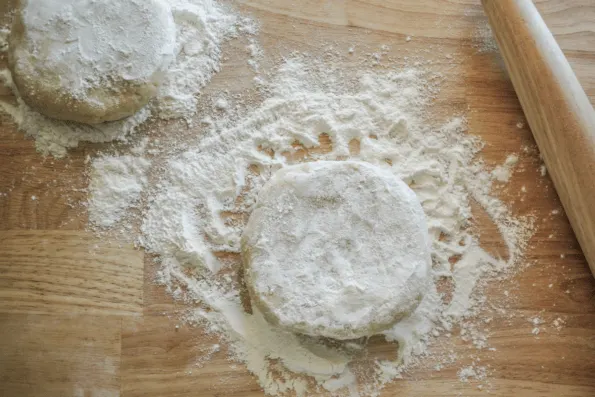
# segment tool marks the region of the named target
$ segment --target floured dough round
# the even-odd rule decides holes
[[[27,104],[41,113],[54,118],[93,124],[120,119],[138,111],[155,95],[174,56],[176,30],[170,7],[164,0],[21,0],[14,22],[9,41],[9,64],[15,84],[21,97]]]
[[[429,282],[430,246],[424,212],[414,192],[391,172],[370,164],[350,161],[321,161],[290,166],[277,171],[259,193],[257,204],[242,235],[242,254],[246,282],[252,301],[269,322],[295,332],[338,339],[350,339],[376,334],[390,327],[417,307]]]

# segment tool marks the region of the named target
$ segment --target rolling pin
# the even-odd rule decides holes
[[[563,53],[531,0],[481,0],[518,98],[552,180],[591,270],[595,276],[595,111]]]

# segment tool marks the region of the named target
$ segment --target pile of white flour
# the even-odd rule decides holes
[[[141,209],[139,244],[149,252],[157,254],[161,267],[157,278],[177,300],[200,304],[200,308],[189,310],[184,319],[221,335],[235,359],[243,361],[269,395],[297,394],[304,397],[320,392],[336,395],[376,395],[383,385],[400,376],[403,370],[431,351],[431,345],[443,336],[447,338],[463,317],[469,317],[479,309],[482,299],[475,299],[479,282],[503,271],[512,269],[521,256],[530,232],[530,224],[525,220],[513,218],[503,203],[490,194],[493,175],[475,157],[482,145],[480,140],[465,133],[465,117],[456,116],[437,125],[425,116],[437,86],[428,83],[428,73],[415,69],[362,73],[354,84],[333,84],[333,89],[324,88],[334,72],[327,64],[317,69],[305,59],[294,58],[283,63],[269,89],[271,96],[232,125],[215,120],[202,139],[189,145],[184,152],[164,158],[152,171],[149,164],[130,155],[99,158],[92,163],[89,209],[90,217],[98,228],[125,223],[126,208]],[[258,312],[247,313],[243,305],[239,259],[240,237],[259,190],[275,170],[295,162],[304,154],[303,147],[308,149],[307,161],[352,159],[372,163],[384,168],[410,185],[422,204],[432,242],[433,278],[435,284],[414,313],[384,333],[386,340],[398,342],[398,354],[388,361],[369,357],[363,340],[330,346],[326,341],[283,332],[269,325]],[[481,248],[474,227],[470,224],[472,199],[484,208],[500,231],[509,251],[507,259],[492,257]],[[471,342],[478,347],[487,345],[484,335],[474,332]],[[157,177],[157,182],[145,184],[147,173]],[[439,286],[446,281],[451,288],[447,293]],[[438,369],[442,364],[441,358],[431,358]],[[146,205],[136,208],[140,196]],[[328,136],[332,145],[321,145]],[[133,187],[122,191],[122,183]],[[368,357],[363,368],[360,357]],[[114,214],[105,222],[105,213]],[[370,365],[375,375],[370,379]]]
[[[252,21],[243,18],[212,0],[164,0],[170,3],[176,27],[175,61],[170,65],[165,81],[158,94],[149,104],[134,115],[122,120],[95,125],[88,125],[51,119],[40,114],[31,109],[19,98],[15,103],[0,102],[0,109],[11,115],[21,131],[35,139],[37,149],[45,155],[49,154],[59,157],[65,156],[68,148],[75,147],[82,141],[95,142],[123,141],[152,115],[163,119],[182,118],[189,120],[196,113],[197,95],[219,69],[221,58],[221,45],[227,39],[240,33],[253,34],[256,30]],[[18,96],[8,69],[0,70],[0,82],[13,90]],[[6,50],[8,34],[0,34],[0,49]],[[3,32],[10,27],[3,27]]]

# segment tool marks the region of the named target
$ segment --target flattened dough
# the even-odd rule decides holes
[[[170,6],[163,0],[21,0],[9,39],[9,65],[20,96],[28,105],[43,114],[54,118],[92,124],[120,119],[133,114],[146,105],[155,94],[174,55],[176,30]]]
[[[424,213],[415,193],[403,182],[389,171],[370,164],[350,161],[320,161],[286,167],[276,172],[259,194],[257,204],[242,235],[242,255],[246,282],[252,301],[269,322],[293,332],[344,340],[373,335],[389,328],[417,307],[428,285],[431,262],[430,245]]]

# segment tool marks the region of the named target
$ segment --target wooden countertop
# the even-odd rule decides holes
[[[85,156],[101,149],[101,145],[83,145],[61,160],[41,157],[5,115],[0,115],[0,396],[144,396],[263,396],[254,378],[240,364],[232,368],[222,351],[201,367],[195,361],[201,349],[212,344],[215,339],[176,321],[177,307],[161,288],[151,284],[153,269],[140,250],[104,241],[85,231],[87,215],[79,200],[85,199]],[[521,153],[518,169],[500,195],[519,214],[534,214],[538,228],[525,257],[530,266],[512,279],[493,286],[489,293],[494,300],[508,293],[510,302],[506,314],[494,320],[489,341],[496,351],[470,350],[468,345],[456,342],[456,351],[463,360],[438,372],[420,369],[411,372],[385,389],[382,396],[456,396],[461,395],[594,396],[595,388],[595,284],[548,177],[540,176],[538,152]],[[338,0],[334,1],[244,0],[239,7],[262,22],[260,39],[266,51],[280,57],[295,49],[316,52],[322,42],[331,42],[334,50],[345,51],[353,44],[370,51],[388,43],[392,56],[401,57],[408,54],[433,60],[433,66],[447,77],[437,108],[452,112],[453,107],[468,110],[470,132],[485,139],[484,159],[490,165],[501,164],[509,153],[519,153],[521,146],[535,147],[528,127],[517,128],[525,119],[497,52],[482,51],[481,28],[487,26],[478,0]],[[595,3],[591,0],[551,0],[537,2],[544,19],[555,35],[593,103],[595,99]],[[227,57],[209,89],[227,88],[231,78],[249,85],[252,77],[239,53],[243,45],[231,43],[225,46]],[[477,382],[462,383],[456,373],[473,356],[490,368],[489,384],[480,391]],[[500,242],[495,230],[486,229],[481,238],[485,245],[496,250]],[[538,336],[532,333],[533,325],[528,319],[537,316],[545,321]],[[0,5],[0,15],[12,8],[13,1]],[[559,329],[551,324],[559,317],[565,322]],[[357,68],[356,62],[345,67]]]

